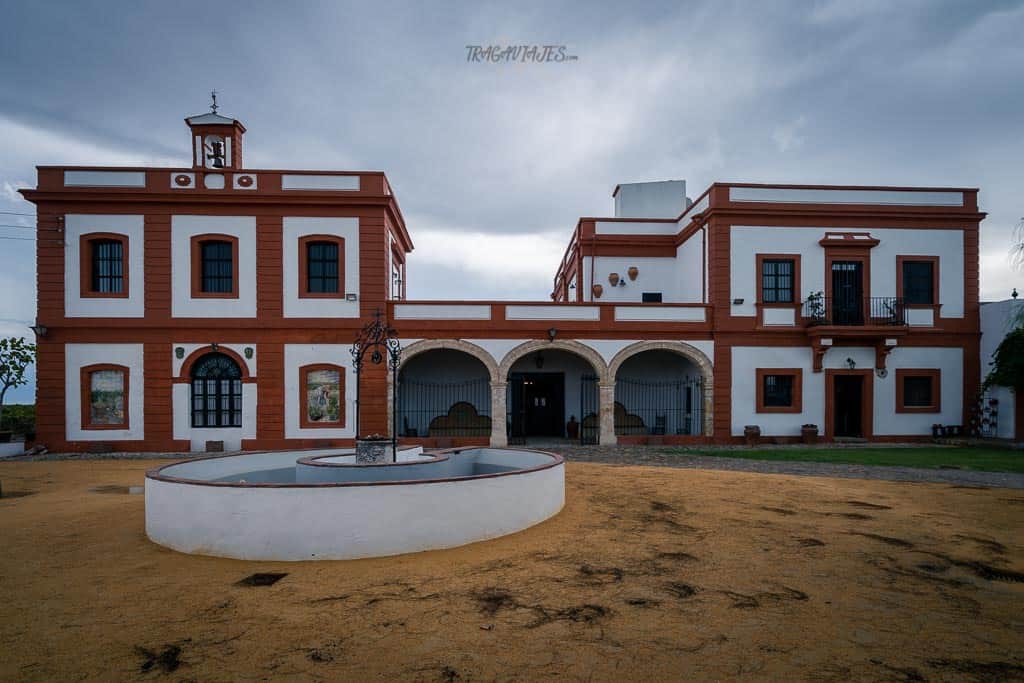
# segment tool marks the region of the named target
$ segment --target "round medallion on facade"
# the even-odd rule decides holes
[[[238,177],[237,183],[240,187],[247,188],[253,186],[253,180],[252,176],[243,175]]]
[[[190,185],[192,181],[190,176],[186,174],[179,174],[175,176],[174,180],[177,186],[186,187]]]

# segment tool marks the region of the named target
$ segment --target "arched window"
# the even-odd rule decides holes
[[[242,375],[240,367],[233,359],[223,353],[210,353],[197,360],[192,369],[191,375],[192,427],[242,427]]]

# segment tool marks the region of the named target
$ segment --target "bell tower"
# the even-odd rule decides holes
[[[191,132],[193,155],[193,167],[214,170],[238,170],[242,168],[242,145],[245,127],[237,120],[222,116],[217,113],[216,91],[211,91],[211,112],[185,118]]]

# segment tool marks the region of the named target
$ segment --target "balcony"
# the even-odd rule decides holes
[[[906,326],[905,306],[902,299],[894,297],[818,297],[809,299],[804,303],[803,314],[809,326],[866,327],[895,327]]]

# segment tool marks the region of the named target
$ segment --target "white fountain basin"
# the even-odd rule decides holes
[[[531,450],[480,448],[454,449],[436,456],[422,454],[421,448],[399,450],[395,464],[354,464],[354,450],[266,452],[188,460],[151,470],[146,477],[146,530],[150,540],[181,552],[251,560],[310,560],[366,558],[453,547],[517,532],[557,514],[564,505],[564,462],[557,454]]]

